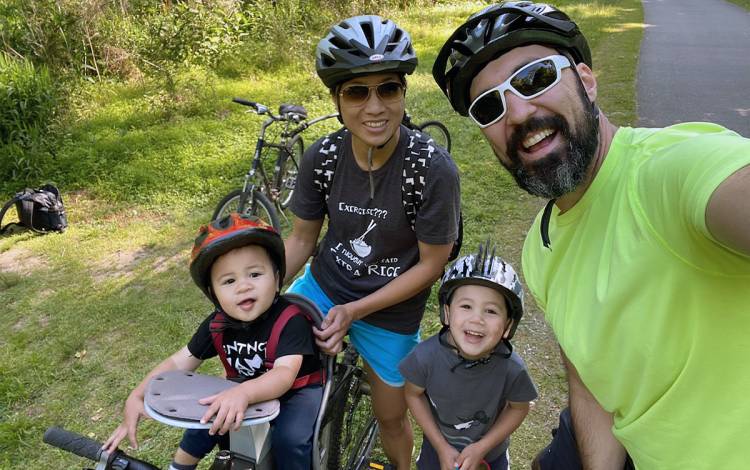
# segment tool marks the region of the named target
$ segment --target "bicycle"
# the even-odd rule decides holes
[[[313,466],[314,470],[362,470],[369,467],[369,455],[376,441],[378,430],[369,399],[369,387],[356,350],[349,344],[339,360],[331,356],[325,356],[327,378],[313,436]],[[230,451],[221,451],[216,454],[212,468],[222,468],[263,470],[273,468],[268,456],[267,423],[278,411],[278,401],[274,406],[272,401],[250,407],[247,414],[253,421],[236,432],[230,433]],[[50,427],[44,434],[44,442],[96,462],[96,470],[154,470],[158,467],[149,462],[135,458],[119,450],[110,454],[101,449],[101,443],[89,438],[59,427]],[[152,393],[147,394],[147,411],[157,413],[157,420],[182,427],[177,421],[183,420],[188,413],[182,410],[185,400],[185,383],[209,380],[216,382],[223,379],[176,371],[154,378],[153,385],[160,380],[173,380],[168,374],[176,376],[181,374],[189,377],[177,377],[182,383],[176,385],[182,393],[177,402],[171,402],[168,393],[162,393],[163,389],[150,389]],[[323,316],[314,304],[302,296],[291,294],[284,294],[286,298],[308,312],[319,326]],[[151,396],[161,394],[166,401],[158,409],[175,407],[164,414],[151,406]],[[203,395],[204,391],[196,390],[194,400]]]
[[[234,98],[233,102],[252,108],[248,112],[269,116],[262,125],[255,148],[250,168],[245,176],[243,187],[232,191],[223,197],[216,207],[212,216],[212,221],[218,219],[233,211],[255,215],[270,223],[277,231],[281,231],[279,213],[285,218],[284,211],[289,206],[295,187],[299,163],[304,151],[304,143],[301,133],[313,124],[338,116],[337,112],[309,120],[306,109],[302,105],[280,104],[279,115],[274,115],[268,106],[239,98]],[[439,121],[431,120],[418,124],[413,123],[410,115],[405,112],[402,123],[410,129],[426,133],[440,146],[451,152],[451,138],[447,127]],[[274,148],[277,153],[273,173],[270,178],[263,165],[263,155]],[[266,141],[265,137],[268,127],[277,123],[284,123],[278,143]]]
[[[277,231],[281,231],[279,214],[283,215],[291,200],[294,190],[300,160],[304,151],[304,144],[301,133],[313,124],[337,116],[337,113],[322,116],[308,121],[307,111],[302,105],[286,104],[280,105],[278,115],[274,115],[268,106],[255,102],[233,97],[233,102],[252,108],[247,112],[268,116],[261,126],[250,167],[245,176],[243,187],[232,191],[222,198],[213,213],[212,220],[216,220],[232,212],[252,214],[270,223]],[[277,151],[273,172],[270,176],[263,165],[263,156],[272,150]],[[265,139],[267,129],[274,124],[281,124],[282,128],[278,143]]]

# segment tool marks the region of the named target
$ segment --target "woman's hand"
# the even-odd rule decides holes
[[[340,352],[343,348],[343,339],[347,333],[354,319],[354,315],[349,304],[337,305],[331,308],[321,324],[321,329],[314,328],[314,333],[316,337],[316,344],[324,353],[332,355]]]

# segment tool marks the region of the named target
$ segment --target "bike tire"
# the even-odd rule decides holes
[[[334,383],[332,396],[329,402],[330,409],[324,414],[325,428],[322,433],[323,434],[321,447],[325,449],[324,461],[320,468],[327,470],[341,470],[342,443],[344,422],[353,375],[347,373],[347,364],[355,364],[357,359],[356,351],[352,353],[351,348],[346,348],[341,364],[337,364],[334,376]]]
[[[301,159],[304,152],[304,143],[301,135],[296,135],[288,146],[289,152],[284,152],[285,156],[280,164],[280,168],[277,174],[278,178],[275,184],[279,191],[278,200],[280,207],[284,210],[288,208],[291,202],[295,187]]]
[[[347,470],[355,470],[366,469],[369,461],[370,455],[374,446],[378,432],[378,424],[375,418],[371,417],[363,428],[356,441],[348,462],[345,468]]]
[[[273,204],[264,194],[259,191],[255,190],[252,196],[252,204],[248,200],[248,205],[243,212],[243,214],[256,216],[273,226],[278,233],[281,233],[281,226],[278,215]],[[231,212],[238,212],[242,193],[241,188],[230,192],[218,203],[213,214],[212,221],[226,216]]]
[[[449,152],[451,151],[451,136],[446,126],[442,122],[431,120],[433,121],[427,121],[417,126],[420,131],[433,138],[436,144],[444,148]]]
[[[344,366],[339,367],[339,379],[347,382],[340,384],[346,392],[343,398],[334,399],[332,403],[331,421],[327,435],[327,453],[324,468],[328,470],[359,470],[362,463],[366,461],[375,443],[378,430],[377,422],[374,417],[369,392],[369,385],[361,375],[353,374],[346,375],[346,364],[353,365],[357,363],[358,354],[351,346],[345,350],[343,361]]]

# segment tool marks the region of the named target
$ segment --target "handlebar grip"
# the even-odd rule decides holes
[[[257,108],[257,103],[240,98],[233,98],[232,100],[233,102],[246,106],[252,107],[253,108]]]
[[[43,442],[59,448],[73,453],[79,456],[95,461],[99,460],[102,451],[101,444],[89,438],[59,427],[49,427],[46,431],[43,437]]]

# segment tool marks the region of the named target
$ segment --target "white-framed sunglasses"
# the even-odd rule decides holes
[[[505,115],[507,108],[505,97],[505,91],[510,91],[524,100],[530,100],[544,93],[556,85],[561,80],[562,68],[571,67],[569,59],[561,55],[551,55],[531,62],[523,67],[508,78],[505,82],[482,93],[469,106],[468,113],[471,119],[481,128],[485,128],[499,121]]]

